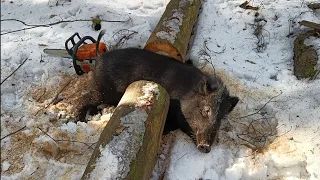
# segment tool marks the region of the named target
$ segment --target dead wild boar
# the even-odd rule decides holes
[[[200,151],[206,153],[210,152],[212,144],[220,125],[221,119],[227,115],[234,108],[238,102],[238,98],[229,96],[229,93],[220,78],[205,74],[195,67],[178,61],[169,57],[161,55],[145,50],[134,48],[116,50],[105,53],[97,60],[93,74],[96,92],[90,100],[88,104],[82,108],[77,117],[78,120],[85,121],[85,116],[90,109],[94,109],[97,105],[102,104],[117,105],[128,86],[135,81],[142,80],[152,81],[161,85],[166,89],[170,96],[170,103],[169,110],[164,130],[164,133],[177,129],[180,129],[191,137]]]

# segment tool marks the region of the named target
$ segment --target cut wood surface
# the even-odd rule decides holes
[[[81,179],[149,179],[158,157],[158,152],[162,135],[163,129],[169,106],[169,96],[165,89],[158,84],[148,81],[138,81],[131,84],[127,89],[116,109],[102,133],[84,173]]]
[[[168,4],[165,11],[162,16],[153,32],[149,38],[144,48],[145,49],[153,52],[171,57],[180,61],[185,62],[185,58],[187,53],[189,41],[192,34],[193,28],[197,20],[201,4],[201,0],[171,0]]]

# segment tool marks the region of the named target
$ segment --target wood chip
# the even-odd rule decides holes
[[[240,7],[244,9],[258,10],[259,8],[260,7],[256,7],[248,5],[249,3],[250,2],[246,1],[239,6]]]
[[[250,60],[245,60],[245,62],[248,62],[252,64],[256,64],[256,63]]]

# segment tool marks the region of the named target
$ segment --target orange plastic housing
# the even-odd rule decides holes
[[[96,43],[91,43],[93,44],[84,44],[80,47],[78,48],[76,56],[78,60],[79,59],[84,60],[88,58],[95,58],[96,56]],[[108,48],[107,48],[105,43],[100,42],[99,45],[99,54],[101,54],[105,52],[108,52]]]

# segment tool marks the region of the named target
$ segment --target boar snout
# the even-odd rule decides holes
[[[202,152],[205,153],[209,153],[211,150],[211,144],[208,140],[204,133],[197,133],[197,140],[196,145],[197,143],[197,149]]]
[[[203,153],[209,153],[211,150],[211,148],[209,144],[198,144],[197,147],[197,149]]]

